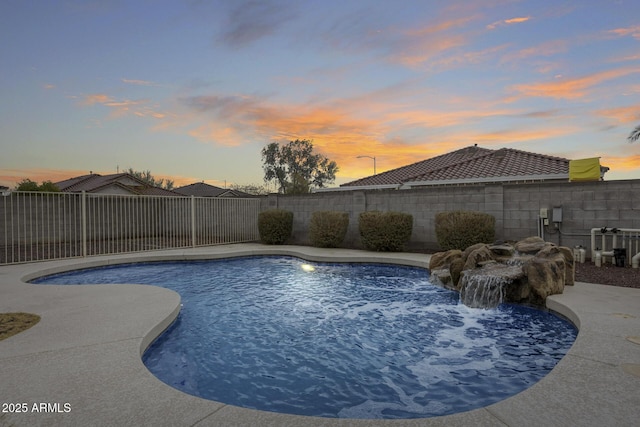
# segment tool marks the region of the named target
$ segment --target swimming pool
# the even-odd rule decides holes
[[[256,257],[209,261],[132,264],[72,272],[40,279],[36,283],[147,283],[174,289],[182,296],[183,309],[176,322],[143,355],[144,364],[162,381],[187,393],[238,406],[293,414],[353,418],[412,418],[445,415],[485,406],[511,396],[534,384],[555,366],[575,340],[576,330],[571,324],[548,312],[505,304],[494,310],[472,309],[458,303],[458,294],[429,284],[427,270],[393,265],[311,263],[292,257]]]

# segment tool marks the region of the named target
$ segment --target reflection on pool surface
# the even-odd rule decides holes
[[[96,283],[145,283],[171,288],[181,295],[183,308],[176,322],[150,346],[142,358],[146,366],[162,381],[189,394],[244,407],[291,414],[353,418],[412,418],[445,415],[486,406],[522,391],[547,375],[572,345],[578,332],[570,323],[550,313],[522,306],[502,305],[493,310],[471,309],[459,303],[459,294],[430,284],[428,270],[401,266],[373,264],[335,264],[313,263],[290,257],[251,257],[209,261],[130,264],[66,273],[39,279],[36,283],[67,284]]]

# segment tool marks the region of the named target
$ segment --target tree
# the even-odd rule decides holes
[[[143,181],[148,185],[154,187],[158,187],[163,188],[167,190],[172,190],[174,187],[174,181],[172,180],[158,179],[160,180],[155,179],[149,170],[143,172],[135,171],[130,167],[127,172],[125,172]]]
[[[60,190],[52,181],[48,180],[47,181],[43,181],[39,188],[39,191],[48,192],[60,192]]]
[[[282,145],[275,142],[268,144],[262,151],[264,178],[265,182],[276,181],[279,186],[279,191],[286,194],[293,194],[308,193],[312,187],[322,188],[325,184],[334,182],[338,167],[335,161],[331,161],[323,155],[313,153],[313,144],[311,140],[296,140]]]
[[[30,178],[25,178],[17,184],[15,190],[18,191],[25,191],[32,192],[36,191],[47,192],[60,192],[59,188],[53,183],[49,180],[47,181],[43,181],[41,185],[39,185],[35,182],[29,179]]]
[[[637,141],[640,137],[640,125],[639,125],[635,127],[635,128],[630,134],[627,139],[631,143]]]
[[[15,190],[18,191],[38,191],[38,184],[28,178],[25,178],[17,184]]]

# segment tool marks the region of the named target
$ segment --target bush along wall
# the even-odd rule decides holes
[[[370,211],[359,214],[359,231],[362,242],[365,249],[373,251],[402,251],[409,240],[411,236],[413,225],[413,216],[410,214],[390,211],[390,212]]]
[[[458,249],[463,250],[468,247],[478,243],[493,243],[495,239],[495,218],[491,215],[482,212],[470,211],[449,211],[436,214],[435,221],[435,231],[437,240],[442,250]]]
[[[260,212],[258,218],[258,229],[261,241],[266,244],[272,244],[274,245],[283,244],[292,236],[293,222],[293,212],[279,209],[273,209]]]
[[[333,248],[341,246],[347,232],[349,221],[349,216],[347,212],[327,211],[319,211],[312,214],[309,226],[309,238],[313,246],[325,248]]]

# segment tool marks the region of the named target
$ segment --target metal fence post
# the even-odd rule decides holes
[[[192,247],[196,248],[196,227],[195,222],[196,218],[195,211],[195,196],[191,194],[191,231],[192,243]]]
[[[82,256],[85,257],[87,256],[87,220],[86,197],[86,192],[83,190],[81,193],[81,222],[82,230],[81,234],[82,242]]]

